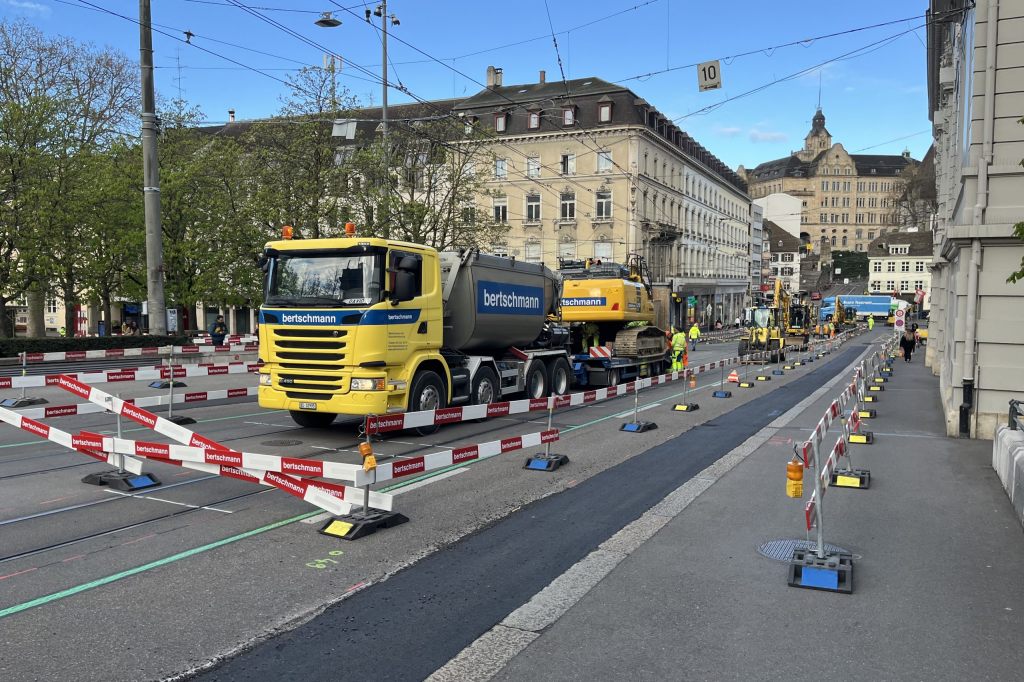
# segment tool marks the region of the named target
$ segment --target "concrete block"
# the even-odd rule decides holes
[[[1015,510],[1018,521],[1024,524],[1024,446],[1017,446],[1013,452],[1013,456],[1012,465],[1014,473],[1010,493],[1010,499]]]
[[[1010,429],[1004,425],[1000,425],[996,430],[993,440],[993,458],[992,465],[1009,495],[1013,497],[1015,475],[1013,453],[1019,449],[1024,449],[1024,432]]]

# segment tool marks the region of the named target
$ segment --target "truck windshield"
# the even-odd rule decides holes
[[[292,254],[281,252],[271,259],[267,273],[266,304],[281,306],[312,306],[337,307],[366,306],[380,301],[383,280],[381,255],[361,252],[357,255],[347,255],[338,252],[319,254],[304,253]]]
[[[771,310],[766,308],[753,309],[753,325],[759,328],[767,328],[772,326],[772,317]]]

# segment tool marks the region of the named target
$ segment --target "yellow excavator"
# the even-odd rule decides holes
[[[560,260],[559,273],[562,278],[561,320],[570,327],[571,351],[577,358],[592,357],[603,367],[591,370],[591,376],[603,373],[608,376],[593,376],[593,382],[611,385],[634,374],[633,368],[642,364],[645,369],[663,369],[660,365],[667,360],[667,341],[665,332],[654,325],[655,311],[650,277],[645,260],[639,254],[630,254],[625,265],[592,259],[582,260]]]
[[[773,299],[770,305],[765,305],[750,309],[748,313],[750,323],[747,336],[739,341],[738,352],[740,356],[750,353],[764,351],[769,352],[772,362],[785,361],[785,350],[788,344],[790,328],[790,310],[791,300],[789,294],[783,289],[781,279],[776,279]]]

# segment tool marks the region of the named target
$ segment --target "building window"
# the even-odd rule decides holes
[[[593,248],[593,254],[595,259],[598,259],[611,261],[613,258],[613,245],[609,242],[595,242]]]
[[[566,192],[560,194],[560,218],[563,220],[575,220],[575,215],[576,201],[574,192]]]
[[[779,260],[779,254],[777,253],[772,253],[771,256],[771,261],[774,262],[778,262]]]
[[[571,241],[569,242],[563,242],[559,244],[559,258],[567,260],[572,260],[576,258],[576,243]]]
[[[779,268],[777,267],[773,267],[772,266],[771,271],[772,276],[777,277],[779,274]]]
[[[845,224],[850,222],[849,221],[849,214],[847,213],[842,213],[841,216],[841,222]]]
[[[910,282],[908,281],[901,281],[900,284],[900,291],[903,292],[908,292],[910,289]]]
[[[828,191],[829,187],[829,183],[826,179],[826,181],[822,181],[821,186],[821,190],[824,191]]]
[[[867,235],[867,239],[872,240],[870,239],[874,239],[874,231],[872,230],[868,230]]]
[[[504,113],[496,113],[494,116],[494,128],[496,132],[506,132],[507,115]]]
[[[828,222],[827,221],[827,214],[825,213],[820,213],[819,216],[819,222],[823,224]]]
[[[507,197],[493,197],[493,208],[494,222],[501,224],[507,223],[508,219],[507,206]]]
[[[575,154],[567,153],[561,155],[561,175],[574,175],[576,172],[576,161]]]
[[[783,267],[781,270],[781,275],[784,276],[792,276],[795,270],[791,267]]]
[[[538,242],[527,242],[524,246],[524,260],[528,262],[538,263],[541,262],[541,244]]]
[[[565,107],[562,112],[562,122],[563,126],[571,126],[575,124],[574,107]]]
[[[841,243],[844,248],[848,245],[848,239],[846,235],[844,235],[843,237],[842,235]]]
[[[831,238],[830,243],[831,241],[831,246],[834,247],[836,246],[836,237],[834,234]]]
[[[541,221],[541,198],[539,194],[526,194],[526,221],[530,223],[537,223]]]
[[[886,292],[895,291],[895,281],[893,280],[887,280],[886,283]]]
[[[535,178],[540,177],[541,164],[540,163],[540,157],[527,157],[527,176],[530,178]]]
[[[596,215],[598,220],[608,220],[612,218],[612,199],[610,191],[599,191],[595,193],[596,209]]]
[[[924,281],[922,280],[915,280],[914,283],[915,290],[924,288]]]
[[[914,271],[918,273],[921,273],[925,271],[925,262],[921,261],[919,261],[915,263]]]
[[[45,303],[45,309],[47,313],[56,313],[58,308],[57,299],[55,298],[47,297]]]
[[[875,260],[872,264],[872,272],[878,273],[882,272],[882,265],[881,261]]]
[[[910,262],[908,261],[901,261],[900,266],[900,272],[910,272]]]
[[[782,262],[794,262],[794,254],[790,252],[786,252],[781,254],[781,258]]]
[[[597,173],[606,173],[612,171],[612,155],[610,151],[597,151]]]
[[[598,105],[598,121],[601,123],[611,122],[612,104],[611,102],[603,102]]]
[[[507,177],[507,159],[499,158],[495,159],[495,163],[494,174],[495,178],[503,179]]]
[[[879,282],[875,281],[871,281],[869,285],[869,290],[873,292],[879,291],[880,290],[880,286]]]
[[[534,112],[532,111],[528,113],[528,128],[532,130],[539,129],[541,120],[541,116],[540,112]]]
[[[838,181],[834,181],[833,183],[832,181],[832,191],[839,191],[840,187],[840,183]]]
[[[895,272],[895,267],[896,265],[894,261],[887,261],[886,264],[886,272]]]
[[[507,244],[501,243],[492,244],[490,251],[493,255],[506,258],[509,256],[508,248]]]

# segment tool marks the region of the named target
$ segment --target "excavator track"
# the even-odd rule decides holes
[[[616,334],[614,345],[616,355],[626,357],[635,357],[639,359],[656,358],[664,355],[666,348],[666,339],[664,331],[652,326],[623,329]]]

